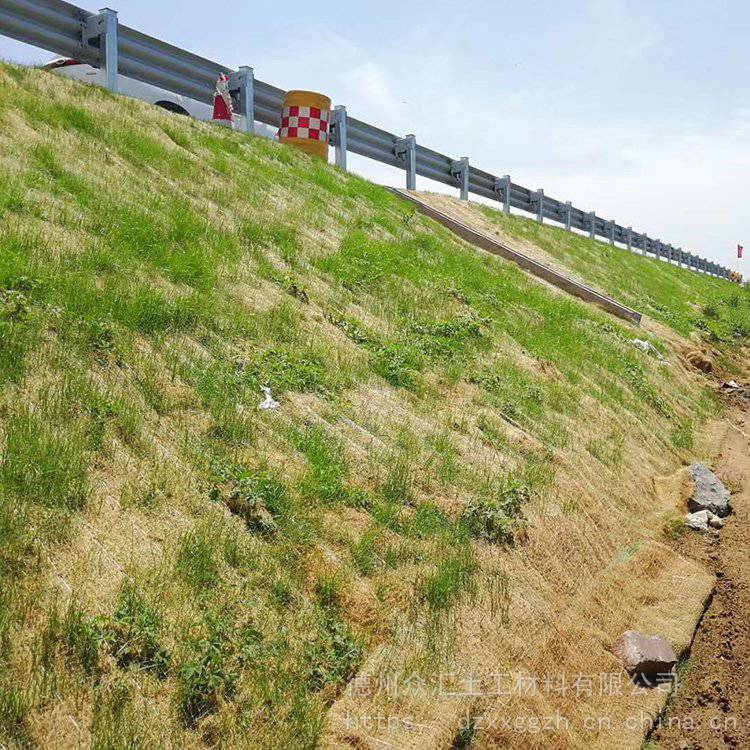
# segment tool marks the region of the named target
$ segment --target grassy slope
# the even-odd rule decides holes
[[[531,242],[575,273],[619,300],[670,326],[684,335],[699,332],[710,340],[727,342],[746,339],[750,332],[750,312],[745,301],[746,293],[722,280],[683,269],[598,241],[593,242],[586,237],[515,216],[506,216],[500,211],[482,205],[482,214],[511,237]]]
[[[474,252],[381,189],[275,144],[212,128],[38,72],[3,66],[0,70],[0,411],[3,438],[0,471],[0,740],[10,746],[179,747],[196,746],[301,747],[316,744],[329,706],[369,652],[392,639],[402,623],[435,625],[481,586],[481,548],[510,544],[551,487],[563,453],[615,477],[631,444],[649,444],[650,460],[664,468],[690,452],[695,425],[718,408],[705,387],[629,345],[637,332],[574,299],[548,291],[507,263]],[[655,305],[687,307],[698,288],[682,282],[682,297],[654,288]],[[261,384],[269,384],[283,407],[274,413],[258,412]],[[427,652],[441,651],[442,629],[424,628]]]

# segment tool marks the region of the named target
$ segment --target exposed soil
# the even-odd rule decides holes
[[[725,398],[730,402],[743,409],[750,409],[750,384],[733,384],[725,383],[722,387],[722,392]]]
[[[715,572],[717,579],[715,592],[695,635],[688,664],[660,725],[651,737],[660,750],[709,750],[731,748],[750,748],[750,411],[738,411],[713,468],[733,493],[732,503],[734,512],[720,534],[700,535],[691,532],[679,541],[679,550],[682,554],[699,559]]]

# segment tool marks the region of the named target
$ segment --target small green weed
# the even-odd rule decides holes
[[[277,518],[283,522],[288,520],[291,508],[285,487],[276,474],[266,470],[250,471],[240,466],[221,466],[216,471],[218,483],[214,484],[210,494],[214,501],[222,500],[232,512],[242,518],[250,530],[269,535],[274,535],[278,531]]]
[[[682,537],[687,532],[689,528],[682,517],[674,518],[665,523],[663,530],[665,537],[672,540],[676,540]]]
[[[339,686],[346,683],[355,673],[362,656],[362,645],[360,640],[354,636],[338,615],[329,611],[322,611],[316,615],[316,635],[309,643],[305,656],[306,666],[305,675],[308,688],[313,691],[321,690],[329,686]]]
[[[498,544],[512,544],[518,532],[526,526],[522,508],[532,497],[531,489],[525,482],[510,476],[499,477],[496,485],[490,493],[480,495],[471,500],[464,511],[463,518],[473,536]]]
[[[160,678],[166,677],[169,665],[170,654],[159,642],[161,631],[161,620],[158,612],[148,604],[143,596],[133,584],[128,584],[121,590],[115,613],[103,628],[105,640],[119,666],[125,668],[132,664],[142,669],[154,671]]]
[[[180,714],[186,727],[193,727],[203,717],[216,711],[221,700],[231,700],[235,695],[239,673],[233,655],[231,644],[233,634],[227,622],[222,619],[208,616],[206,623],[206,634],[193,640],[190,656],[179,667],[179,684],[177,697]]]

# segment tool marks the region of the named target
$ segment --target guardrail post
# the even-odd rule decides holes
[[[537,209],[537,220],[540,224],[543,223],[544,217],[544,190],[540,188],[536,193]]]
[[[405,137],[408,143],[407,156],[407,189],[416,190],[416,138],[414,134],[409,134]]]
[[[628,251],[632,251],[632,237],[633,233],[632,231],[632,227],[628,227],[627,230],[627,249]]]
[[[407,190],[416,190],[416,137],[412,134],[408,134],[402,139],[397,140],[394,151],[398,158],[405,160],[406,164],[406,186]]]
[[[566,208],[565,227],[566,231],[571,231],[572,207],[572,202],[568,200],[565,204]]]
[[[615,234],[616,224],[614,220],[611,220],[609,223],[610,234],[609,239],[609,244],[614,247],[615,244]]]
[[[343,105],[336,105],[333,112],[331,125],[335,132],[335,165],[345,171],[347,170],[347,118],[346,107]]]
[[[594,240],[596,236],[596,215],[593,211],[589,213],[590,228],[589,229],[589,237]]]
[[[93,39],[99,38],[99,67],[105,71],[105,87],[116,94],[118,90],[118,26],[117,11],[107,8],[102,8],[99,13],[88,18],[82,32],[84,46],[88,46]]]
[[[254,71],[252,67],[248,66],[240,66],[237,73],[230,74],[230,89],[237,92],[237,97],[239,105],[240,125],[240,131],[249,134],[254,134],[255,130],[254,125]]]
[[[503,211],[506,215],[510,215],[510,207],[511,179],[510,175],[505,175],[501,178],[496,178],[494,182],[494,191],[502,195],[503,207]]]
[[[451,172],[453,176],[459,180],[460,192],[460,199],[463,200],[468,201],[469,189],[469,157],[461,157],[460,160],[452,162],[451,167]]]

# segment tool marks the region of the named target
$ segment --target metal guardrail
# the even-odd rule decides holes
[[[107,87],[116,92],[119,74],[210,104],[213,100],[216,78],[223,72],[229,74],[231,92],[245,132],[252,132],[255,120],[275,127],[279,125],[285,91],[254,78],[252,67],[241,67],[236,71],[118,23],[117,12],[106,8],[94,14],[62,0],[0,0],[0,34],[106,70]],[[539,222],[550,220],[588,233],[591,238],[603,238],[613,245],[618,242],[633,250],[720,278],[730,278],[730,269],[621,225],[548,196],[541,189],[534,191],[512,182],[508,174],[499,177],[470,165],[468,157],[454,159],[418,144],[414,135],[399,136],[348,116],[345,106],[336,106],[333,113],[331,134],[337,165],[345,170],[348,151],[406,171],[406,189],[415,189],[417,175],[460,189],[460,198],[467,200],[470,193],[501,202],[506,214],[513,208],[534,214]]]

